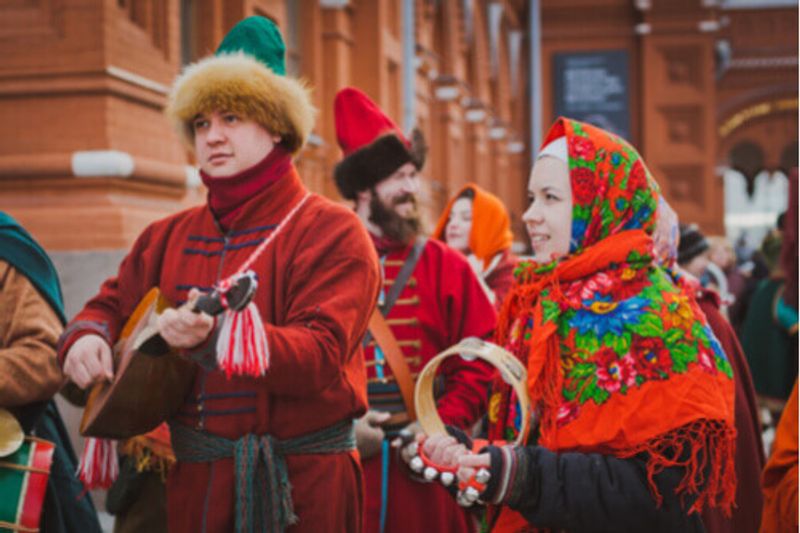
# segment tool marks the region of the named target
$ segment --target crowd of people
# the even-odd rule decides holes
[[[107,502],[118,532],[307,532],[742,531],[797,530],[797,177],[788,211],[757,253],[739,258],[724,238],[707,238],[696,225],[680,224],[643,159],[625,139],[590,124],[562,117],[550,129],[531,169],[525,222],[531,255],[515,256],[509,214],[499,198],[472,183],[455,192],[429,236],[419,215],[420,181],[428,147],[418,130],[407,135],[368,95],[353,86],[340,90],[333,105],[337,138],[343,154],[331,177],[352,209],[309,192],[292,161],[315,126],[308,86],[285,74],[283,36],[267,18],[250,16],[228,32],[215,54],[185,68],[171,89],[166,113],[197,161],[208,202],[150,224],[97,294],[67,322],[55,268],[33,238],[8,215],[0,217],[0,407],[9,411],[25,433],[56,443],[40,524],[43,531],[100,531],[95,508],[82,485],[112,481]],[[130,316],[154,286],[175,306],[161,312],[154,327],[172,352],[192,362],[191,386],[180,408],[153,430],[114,444],[91,439],[79,466],[52,398],[62,385],[70,401],[84,403],[92,385],[115,379],[114,350]],[[530,422],[513,386],[481,359],[447,358],[436,379],[437,408],[448,434],[426,435],[417,421],[413,392],[416,376],[435,355],[470,336],[504,347],[526,367]],[[258,281],[251,302],[229,307],[225,292],[248,272]],[[419,452],[436,466],[454,472],[456,481],[442,483],[409,464]],[[200,312],[199,300],[217,296],[221,313]],[[764,447],[765,412],[776,426]],[[20,518],[0,516],[0,529]],[[170,383],[156,379],[140,391]],[[96,452],[108,445],[121,456]],[[0,448],[11,437],[0,432]],[[106,475],[120,465],[115,481]]]

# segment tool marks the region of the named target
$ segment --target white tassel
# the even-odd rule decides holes
[[[85,440],[83,450],[78,468],[78,476],[87,490],[98,488],[108,489],[117,478],[119,465],[115,440],[90,437]]]
[[[223,370],[229,379],[232,375],[247,375],[257,377],[265,375],[269,365],[269,349],[266,335],[261,317],[254,302],[250,302],[244,310],[238,312],[226,310],[216,345],[218,366]]]

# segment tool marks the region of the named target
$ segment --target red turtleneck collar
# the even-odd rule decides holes
[[[403,243],[389,238],[385,236],[376,236],[369,230],[369,234],[376,248],[378,255],[381,257],[390,253],[400,251],[408,247],[410,243]]]
[[[208,189],[208,202],[210,209],[224,229],[229,228],[239,213],[246,201],[288,173],[292,166],[291,155],[284,147],[276,145],[267,156],[254,166],[228,177],[212,177],[201,171],[200,175],[203,182]]]

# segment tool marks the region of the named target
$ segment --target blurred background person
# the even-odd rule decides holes
[[[494,195],[474,184],[468,184],[457,193],[448,203],[437,224],[433,237],[445,243],[465,255],[490,300],[498,310],[513,281],[513,270],[518,260],[511,250],[513,239],[508,212],[500,199]]]
[[[733,247],[727,237],[719,235],[707,237],[709,244],[709,262],[708,271],[720,280],[718,287],[720,294],[728,309],[735,303],[738,295],[744,288],[745,281],[743,275],[738,271]]]
[[[760,255],[769,269],[769,276],[758,281],[749,302],[741,333],[741,340],[753,377],[759,403],[769,414],[762,419],[768,430],[764,437],[768,448],[773,434],[770,428],[777,421],[790,394],[798,372],[797,251],[797,183],[794,175],[791,185],[794,192],[787,216],[782,218],[786,234],[780,229],[775,229],[766,235],[760,249]]]
[[[710,247],[709,242],[696,224],[680,224],[680,236],[678,250],[678,264],[682,269],[701,281],[705,274],[710,261],[709,256],[709,251]]]
[[[733,245],[727,237],[719,235],[707,237],[710,245],[709,254],[710,264],[717,266],[724,276],[727,286],[728,311],[727,316],[733,327],[737,332],[743,319],[743,297],[748,287],[748,279],[740,268],[736,252]]]
[[[727,280],[724,273],[712,260],[712,252],[711,243],[702,232],[697,225],[693,224],[679,224],[678,263],[683,272],[689,274],[697,280],[701,286],[713,291],[720,300],[720,310],[727,318],[727,305],[729,301],[727,297],[728,289]]]
[[[783,220],[784,214],[780,214],[774,228],[764,234],[760,244],[756,249],[743,248],[736,251],[737,259],[739,263],[738,270],[742,275],[744,280],[744,287],[738,297],[731,315],[731,322],[741,339],[744,320],[747,315],[749,306],[756,289],[761,281],[769,277],[775,268],[781,249]]]

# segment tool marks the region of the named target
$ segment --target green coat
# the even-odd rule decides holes
[[[749,364],[757,394],[769,398],[785,401],[789,396],[798,373],[797,337],[789,333],[785,327],[779,324],[776,315],[777,300],[784,285],[783,280],[765,279],[759,283],[752,297],[742,329],[741,342]]]

